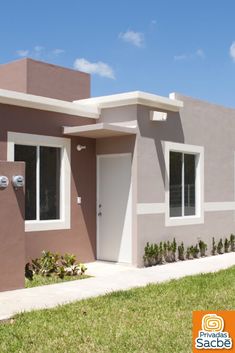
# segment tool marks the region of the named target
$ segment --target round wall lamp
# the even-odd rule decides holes
[[[78,144],[76,148],[77,148],[77,152],[78,150],[79,152],[86,149],[86,146]]]

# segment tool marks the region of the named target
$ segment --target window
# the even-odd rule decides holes
[[[25,220],[47,220],[60,219],[60,161],[61,149],[54,147],[31,146],[15,144],[15,148],[14,152],[15,156],[15,161],[24,161],[26,164],[26,179],[25,202]]]
[[[170,209],[170,217],[192,216],[196,214],[196,200],[195,196],[196,188],[196,183],[195,164],[196,160],[195,155],[177,152],[170,152],[170,201],[169,205]]]
[[[71,181],[70,158],[70,139],[9,132],[8,135],[8,160],[13,161],[24,161],[26,166],[25,175],[26,179],[25,194],[25,231],[53,230],[58,229],[70,229],[70,186]]]
[[[204,151],[203,147],[181,144],[177,143],[165,142],[165,152],[166,174],[166,178],[165,182],[166,186],[166,197],[165,201],[166,205],[166,225],[169,226],[188,224],[204,223],[203,205],[204,197]]]

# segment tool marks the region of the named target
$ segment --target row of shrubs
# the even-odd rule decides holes
[[[64,276],[76,276],[83,275],[87,269],[84,264],[77,262],[75,255],[66,253],[67,254],[62,255],[48,251],[43,251],[41,257],[37,258],[26,264],[25,269],[25,277],[33,281],[33,275],[52,276],[57,276],[60,278],[64,278]]]
[[[195,245],[192,245],[186,248],[185,247],[183,241],[178,247],[176,241],[175,237],[171,243],[170,241],[151,244],[148,241],[144,250],[144,257],[143,255],[144,264],[146,267],[155,265],[160,264],[174,262],[178,260],[182,261],[186,259],[192,259],[206,256],[207,244],[201,240]],[[235,253],[235,235],[231,234],[229,240],[227,237],[223,242],[222,237],[217,244],[213,236],[212,239],[212,247],[211,254],[213,255],[226,253],[231,251]]]

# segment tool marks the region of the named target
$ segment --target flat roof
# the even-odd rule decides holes
[[[8,90],[0,89],[0,103],[5,104],[18,106],[36,109],[61,113],[82,117],[97,119],[100,117],[98,110],[95,106],[89,106],[89,104],[85,105],[75,104],[71,102],[50,98],[35,95]]]
[[[102,109],[129,105],[138,104],[169,111],[177,112],[181,108],[184,106],[183,101],[177,100],[171,93],[170,98],[144,92],[140,91],[132,91],[134,92],[121,93],[119,94],[103,96],[85,99],[79,100],[74,101],[75,104],[96,106],[98,109]]]
[[[110,137],[127,135],[136,134],[137,132],[137,127],[135,126],[131,127],[131,126],[124,125],[112,123],[96,123],[98,124],[93,124],[80,126],[70,127],[64,126],[63,129],[63,134],[66,135],[85,137],[92,138],[97,138]]]

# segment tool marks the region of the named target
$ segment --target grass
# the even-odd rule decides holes
[[[0,352],[34,353],[112,353],[116,352],[129,353],[156,353],[191,353],[192,321],[192,310],[231,310],[235,308],[235,267],[212,274],[193,276],[157,285],[149,285],[145,287],[121,292],[115,292],[111,294],[58,307],[54,309],[37,311],[18,315],[11,322],[0,325]]]
[[[50,277],[38,275],[34,275],[33,280],[26,279],[25,282],[25,286],[26,288],[30,288],[39,286],[53,284],[68,281],[78,280],[87,278],[91,277],[87,275],[71,276],[64,276],[64,278],[62,279],[57,276],[50,276]]]

